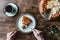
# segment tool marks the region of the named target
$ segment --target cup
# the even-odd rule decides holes
[[[6,16],[11,17],[15,16],[17,14],[18,10],[18,6],[14,3],[13,3],[9,2],[11,3],[6,3],[3,8],[3,11]]]
[[[14,12],[14,8],[10,5],[8,5],[5,7],[5,11],[9,13],[10,13]]]

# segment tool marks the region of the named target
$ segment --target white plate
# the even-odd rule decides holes
[[[34,17],[35,16],[30,15],[32,14],[26,13],[22,13],[18,19],[17,20],[17,25],[19,29],[22,33],[30,33],[32,29],[34,29],[36,26],[36,21]],[[27,28],[23,29],[22,26],[22,16],[25,16],[32,20],[32,21],[28,26]]]

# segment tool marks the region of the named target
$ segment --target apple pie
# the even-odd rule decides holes
[[[45,12],[47,9],[51,9],[50,16],[49,14],[49,19],[54,19],[58,17],[59,15],[60,17],[60,1],[58,0],[41,0],[39,6],[39,10],[41,14]]]
[[[27,18],[29,17],[23,16],[22,19],[23,28],[27,27],[31,22],[31,19]]]

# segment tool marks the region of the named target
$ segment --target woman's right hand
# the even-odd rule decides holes
[[[38,29],[33,29],[32,31],[34,35],[37,39],[38,40],[44,40],[44,39],[41,34],[42,31],[36,30]]]

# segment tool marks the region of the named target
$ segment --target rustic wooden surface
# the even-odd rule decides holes
[[[49,22],[47,21],[43,18],[42,17],[39,13],[38,5],[39,7],[38,3],[39,5],[39,0],[0,0],[0,40],[5,40],[6,38],[6,34],[11,31],[17,29],[16,22],[16,20],[22,12],[28,12],[35,16],[36,20],[37,20],[37,24],[36,28],[42,29],[40,28],[43,27],[47,24],[52,25],[50,24],[55,24],[55,25],[60,26],[59,23],[60,25],[60,22]],[[17,15],[14,17],[10,18],[5,15],[4,14],[3,10],[3,6],[7,3],[9,2],[12,2],[16,4],[17,4],[18,8],[19,6],[19,11]],[[16,36],[16,40],[36,40],[36,39],[32,33],[28,34],[23,34],[20,32],[18,32]]]

